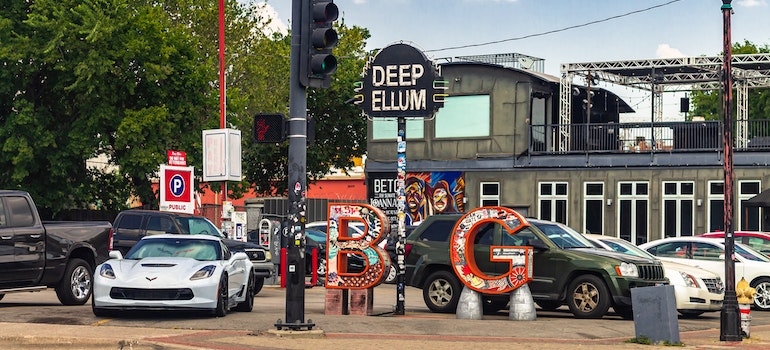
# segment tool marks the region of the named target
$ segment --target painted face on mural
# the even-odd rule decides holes
[[[419,210],[422,205],[423,207],[425,200],[424,193],[424,189],[422,185],[417,181],[416,181],[409,184],[405,189],[406,198],[408,206],[411,212],[415,212]]]
[[[446,189],[442,188],[436,188],[433,193],[433,199],[434,207],[438,212],[442,212],[449,206],[448,199],[448,193]]]

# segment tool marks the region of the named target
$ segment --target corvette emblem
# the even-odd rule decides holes
[[[156,277],[147,277],[145,278],[149,281],[153,281],[158,278]]]

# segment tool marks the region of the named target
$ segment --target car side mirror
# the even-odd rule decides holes
[[[531,239],[528,241],[528,245],[533,247],[535,250],[539,250],[541,251],[550,249],[544,242],[538,239]]]
[[[113,251],[109,251],[109,258],[113,259],[122,260],[123,258],[123,257],[122,253],[118,250],[111,250]]]
[[[244,252],[237,252],[233,254],[232,255],[231,259],[234,260],[249,260],[249,259],[248,255]]]

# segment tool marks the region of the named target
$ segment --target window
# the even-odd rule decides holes
[[[499,182],[480,182],[480,206],[499,206],[500,200],[500,186]]]
[[[710,232],[724,231],[724,185],[723,181],[708,181],[708,216],[707,220],[708,224],[707,230]]]
[[[372,118],[372,136],[373,140],[377,140],[396,139],[398,135],[397,120],[390,118]],[[412,139],[424,139],[424,118],[406,118],[406,136],[407,140]]]
[[[733,213],[733,216],[739,218],[739,225],[737,225],[741,230],[748,231],[761,231],[761,209],[758,207],[744,207],[744,202],[749,199],[757,195],[761,192],[761,182],[754,180],[752,181],[739,181],[739,192],[738,203],[739,213]]]
[[[665,237],[692,236],[694,232],[694,182],[690,181],[684,182],[663,182],[662,201],[662,231]]]
[[[136,230],[141,228],[142,219],[141,215],[126,214],[122,215],[121,219],[118,224],[117,228],[122,229],[132,229]]]
[[[419,241],[445,242],[449,242],[450,236],[453,232],[453,229],[456,222],[451,220],[437,220],[432,223],[420,236]]]
[[[10,209],[10,222],[12,227],[26,227],[33,226],[35,223],[34,215],[29,203],[25,197],[17,196],[11,196],[6,198],[8,209]]]
[[[5,211],[2,198],[0,198],[0,228],[3,228],[7,226],[7,219],[6,221]]]
[[[604,183],[600,182],[586,182],[584,185],[584,193],[583,197],[584,203],[583,228],[583,232],[587,233],[600,234],[604,234]]]
[[[539,219],[558,222],[566,224],[567,222],[568,183],[564,182],[541,182],[539,185],[539,197],[538,201],[539,205]]]
[[[148,221],[147,227],[147,231],[156,231],[162,233],[179,233],[174,224],[171,218],[163,216],[151,216]]]
[[[435,138],[485,137],[490,135],[490,99],[489,95],[472,95],[470,96],[451,96],[445,98],[444,107],[437,112],[435,118]]]
[[[649,200],[649,182],[620,182],[618,185],[618,227],[619,237],[637,245],[645,243],[649,240],[648,224]]]

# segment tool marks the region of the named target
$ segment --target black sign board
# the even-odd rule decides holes
[[[369,117],[428,117],[433,115],[439,108],[443,107],[445,92],[447,85],[441,78],[438,70],[433,63],[419,49],[404,43],[396,43],[381,49],[367,64],[364,68],[362,81],[357,83],[356,88],[355,103],[360,106]]]

